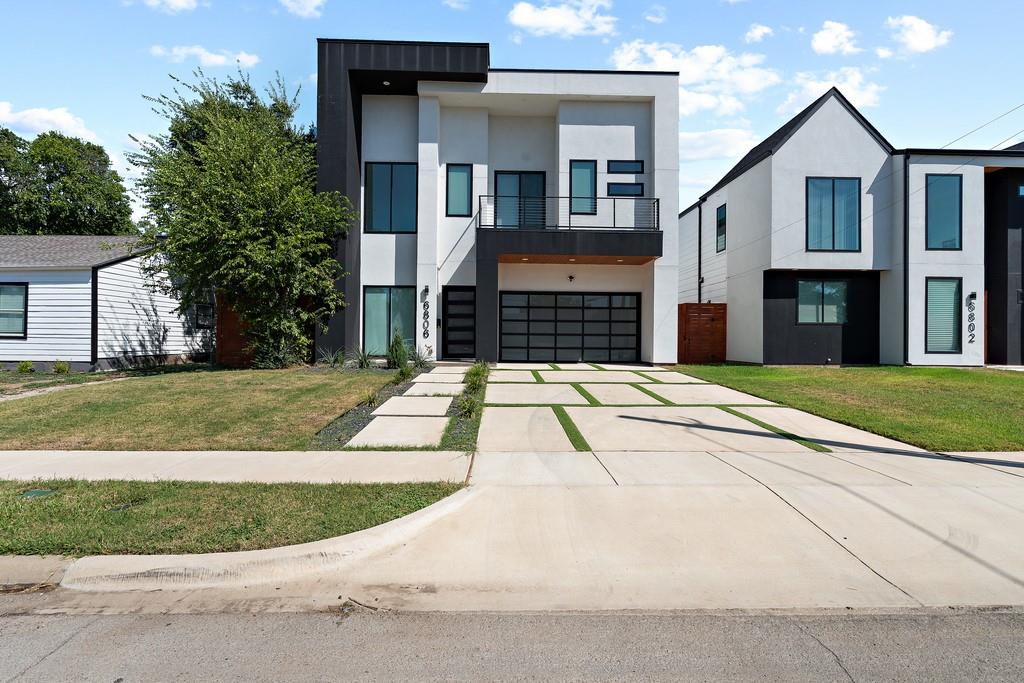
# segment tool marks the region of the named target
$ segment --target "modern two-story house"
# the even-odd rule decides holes
[[[895,149],[837,90],[833,88],[753,149],[713,187],[679,215],[679,302],[727,303],[727,360],[770,364],[813,363],[948,365],[1022,364],[1021,228],[1024,223],[1024,150]]]
[[[675,361],[678,264],[678,90],[676,73],[491,69],[488,44],[320,40],[318,71],[318,187],[346,194],[359,211],[359,223],[337,247],[337,256],[348,274],[341,280],[348,306],[332,319],[316,345],[332,349],[360,347],[380,355],[396,332],[430,358],[514,361],[671,362]]]

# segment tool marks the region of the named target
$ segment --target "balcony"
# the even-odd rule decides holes
[[[617,230],[656,231],[660,230],[659,199],[646,197],[542,197],[481,195],[479,199],[478,215],[480,228],[522,229]]]

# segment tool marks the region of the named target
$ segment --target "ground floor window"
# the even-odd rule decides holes
[[[798,280],[797,287],[797,324],[845,324],[847,320],[847,282],[840,280]]]
[[[926,278],[926,290],[925,313],[926,322],[925,337],[926,353],[961,353],[961,326],[962,278]]]
[[[384,355],[393,336],[398,333],[408,348],[413,348],[415,327],[415,287],[403,286],[396,287],[376,286],[366,286],[364,290],[364,314],[363,347],[365,351],[373,355]]]
[[[24,338],[27,333],[27,305],[28,285],[23,283],[0,284],[0,338]]]

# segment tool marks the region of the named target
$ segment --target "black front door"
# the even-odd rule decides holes
[[[459,286],[445,286],[442,291],[442,359],[472,359],[476,357],[475,336],[475,299],[476,292],[475,287]]]

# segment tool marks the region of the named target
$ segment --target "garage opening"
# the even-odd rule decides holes
[[[500,306],[499,329],[499,359],[503,361],[620,362],[637,362],[640,354],[640,293],[503,292],[499,293]]]

